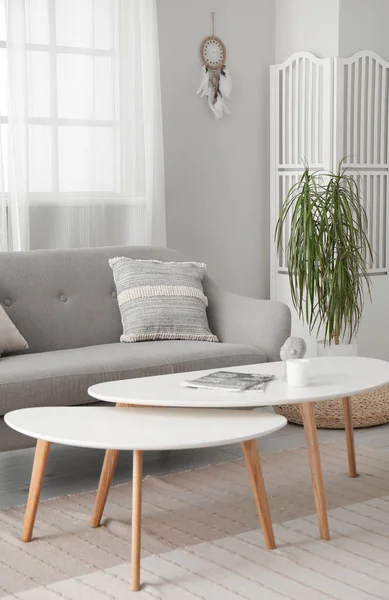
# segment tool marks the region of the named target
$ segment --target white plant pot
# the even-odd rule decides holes
[[[337,345],[333,343],[331,344],[324,344],[324,341],[320,340],[321,341],[317,341],[317,356],[320,357],[355,356],[358,356],[357,342],[355,341],[349,344],[341,343]]]

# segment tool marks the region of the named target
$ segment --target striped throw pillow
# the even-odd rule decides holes
[[[210,332],[206,312],[208,301],[204,293],[202,283],[206,268],[206,264],[193,262],[167,262],[116,257],[109,261],[114,277],[123,327],[123,332],[120,342],[134,342],[152,340],[192,340],[218,342],[217,337]]]

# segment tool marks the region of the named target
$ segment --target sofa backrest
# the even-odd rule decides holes
[[[107,260],[119,255],[134,258],[183,261],[188,259],[184,255],[171,249],[145,246],[128,246],[58,250],[38,250],[27,252],[0,253],[0,303],[27,341],[30,347],[29,352],[36,352],[63,349],[118,342],[122,331],[122,327],[112,272]]]

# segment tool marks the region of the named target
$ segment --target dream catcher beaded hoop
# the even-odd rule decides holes
[[[208,97],[208,103],[209,107],[216,119],[222,118],[223,114],[230,114],[224,99],[230,98],[232,84],[230,74],[226,64],[226,47],[220,38],[215,35],[215,13],[212,13],[212,35],[205,38],[201,44],[200,53],[202,64],[202,81],[197,93],[202,97],[204,96]]]

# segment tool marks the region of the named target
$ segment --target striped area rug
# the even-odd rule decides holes
[[[87,527],[95,495],[91,492],[42,502],[39,508],[34,541],[27,545],[19,541],[24,508],[12,508],[0,511],[0,599],[5,600],[121,600],[129,598],[175,600],[322,600],[333,598],[340,600],[389,600],[389,452],[362,447],[357,448],[358,464],[361,477],[352,481],[346,477],[347,459],[343,444],[331,442],[320,446],[325,476],[332,540],[326,543],[319,540],[305,448],[266,455],[262,460],[278,546],[277,550],[270,552],[265,549],[243,460],[160,477],[148,477],[144,483],[142,590],[135,594],[129,590],[130,520],[130,485],[117,486],[111,489],[103,526],[96,531]]]

